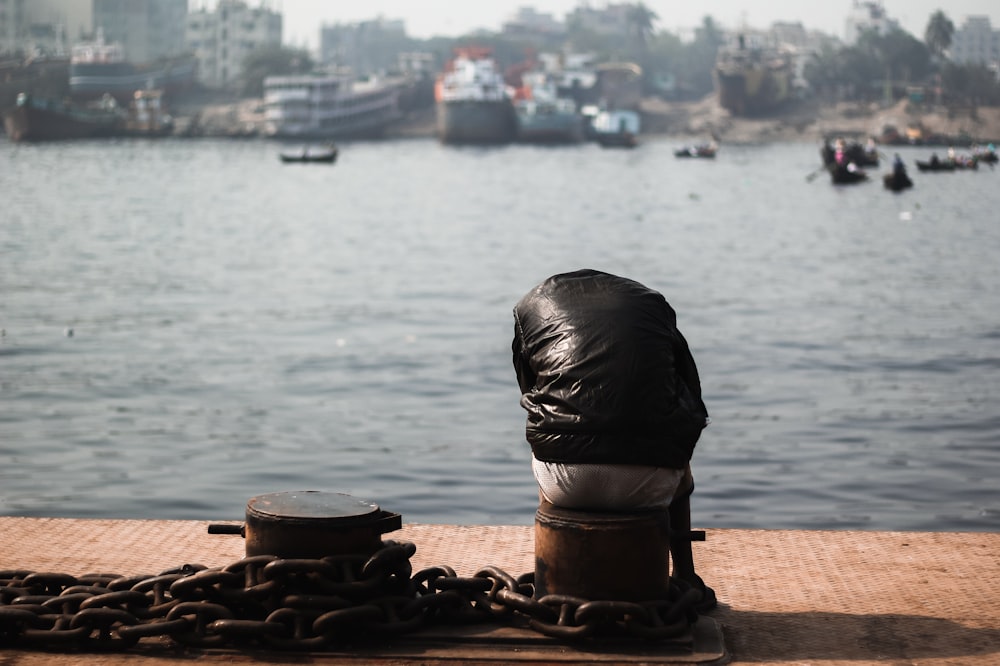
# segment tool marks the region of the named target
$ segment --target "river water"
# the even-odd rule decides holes
[[[277,144],[264,141],[176,140],[0,145],[0,514],[20,516],[240,520],[250,497],[285,490],[327,490],[370,500],[414,523],[531,525],[537,501],[510,354],[513,303],[552,273],[591,267],[629,276],[660,290],[674,306],[699,366],[712,422],[695,451],[694,524],[703,527],[906,530],[995,530],[1000,528],[1000,224],[1000,172],[921,174],[911,165],[931,149],[902,148],[916,184],[910,192],[891,194],[877,181],[840,188],[817,176],[818,144],[724,145],[716,161],[675,159],[679,141],[649,138],[634,151],[580,147],[445,147],[430,139],[343,144],[336,165],[282,165]]]

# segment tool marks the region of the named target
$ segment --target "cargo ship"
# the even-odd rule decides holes
[[[769,47],[754,47],[747,45],[745,37],[740,34],[737,45],[720,49],[714,69],[714,76],[720,105],[736,116],[760,116],[776,110],[791,97],[793,76],[792,58],[782,50]]]
[[[472,143],[479,144],[504,143],[512,141],[516,137],[517,121],[511,94],[501,72],[489,49],[461,48],[455,50],[454,55],[436,82],[435,89],[436,117],[436,127],[438,138],[445,143]]]
[[[72,49],[69,66],[69,94],[76,100],[97,99],[108,93],[113,96],[121,103],[128,104],[137,89],[161,89],[167,96],[173,96],[193,86],[196,72],[196,58],[190,54],[161,59],[147,64],[134,64],[126,60],[123,47],[120,43],[106,43],[100,33],[96,41],[76,45]]]

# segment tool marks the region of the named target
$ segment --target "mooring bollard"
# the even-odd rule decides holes
[[[644,601],[667,598],[669,585],[669,523],[666,511],[607,512],[570,510],[542,501],[536,511],[535,528],[535,597],[540,598],[551,593],[595,600]]]
[[[381,534],[401,529],[401,515],[381,510],[377,504],[344,494],[315,491],[293,491],[273,493],[254,497],[247,502],[245,524],[241,527],[229,525],[209,525],[209,533],[222,534],[242,534],[246,541],[246,553],[247,557],[265,554],[288,558],[318,558],[330,555],[356,554],[371,555],[382,547]]]

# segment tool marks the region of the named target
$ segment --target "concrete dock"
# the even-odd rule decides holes
[[[91,654],[13,649],[0,650],[1,666],[160,664],[196,661],[207,664],[498,664],[523,663],[582,664],[607,663],[652,664],[694,663],[851,665],[878,664],[960,665],[1000,663],[1000,534],[709,529],[705,542],[693,544],[699,572],[718,594],[720,606],[702,623],[701,652],[687,656],[657,652],[655,647],[620,652],[579,649],[546,638],[518,643],[500,631],[457,642],[397,640],[384,648],[349,654],[254,653],[231,650],[143,651],[141,645],[128,652]],[[81,575],[95,571],[127,575],[151,575],[188,563],[220,568],[245,557],[244,540],[238,536],[208,534],[206,521],[96,520],[0,517],[0,568]],[[383,538],[415,543],[413,570],[448,564],[461,576],[470,576],[485,566],[495,566],[515,576],[534,569],[533,528],[529,526],[466,526],[407,524]]]

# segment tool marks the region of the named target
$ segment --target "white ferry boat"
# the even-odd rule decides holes
[[[347,73],[321,73],[317,74],[267,77],[264,82],[265,135],[277,138],[299,139],[361,138],[381,136],[386,127],[402,118],[399,101],[401,87],[397,83],[378,80],[356,82]]]

